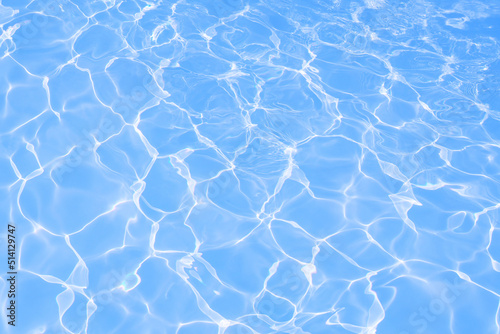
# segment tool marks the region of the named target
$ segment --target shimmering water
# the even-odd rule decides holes
[[[500,237],[499,220],[500,178],[500,5],[497,1],[287,0],[80,1],[58,0],[2,0],[0,7],[0,210],[3,245],[8,222],[17,225],[18,269],[17,325],[13,329],[2,311],[1,333],[127,333],[232,334],[267,333],[500,334]],[[2,310],[8,305],[6,274],[0,282]],[[7,273],[5,249],[0,266]]]

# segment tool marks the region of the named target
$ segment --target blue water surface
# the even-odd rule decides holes
[[[17,268],[16,327],[8,324],[7,246],[0,253],[0,296],[2,311],[0,333],[179,334],[239,334],[262,333],[316,334],[416,334],[500,334],[500,3],[493,0],[357,0],[179,0],[141,1],[1,0],[0,7],[0,221],[2,245],[6,245],[8,224],[15,224]]]

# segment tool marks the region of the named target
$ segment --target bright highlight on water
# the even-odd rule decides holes
[[[500,332],[500,7],[496,1],[290,0],[73,1],[67,0],[3,0],[0,5],[0,229],[2,253],[0,264],[0,301],[3,308],[0,333],[179,334],[349,334],[495,334]]]

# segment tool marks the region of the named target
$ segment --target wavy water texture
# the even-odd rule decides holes
[[[0,6],[0,163],[1,221],[16,223],[19,249],[18,322],[15,329],[2,320],[0,333],[196,333],[211,334],[288,333],[292,334],[351,333],[409,334],[414,333],[492,334],[500,332],[500,232],[498,225],[500,205],[500,44],[500,6],[496,1],[290,0],[71,1],[67,0],[22,1],[4,0]],[[2,308],[8,304],[6,277],[1,278]]]

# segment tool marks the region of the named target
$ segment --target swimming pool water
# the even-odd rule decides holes
[[[219,0],[141,1],[2,0],[0,8],[0,206],[2,245],[7,245],[9,224],[16,227],[16,326],[9,325],[10,289],[7,246],[2,253],[0,291],[3,311],[0,333],[184,334],[321,333],[412,334],[417,333],[500,334],[500,98],[500,5],[497,1],[363,0]]]

